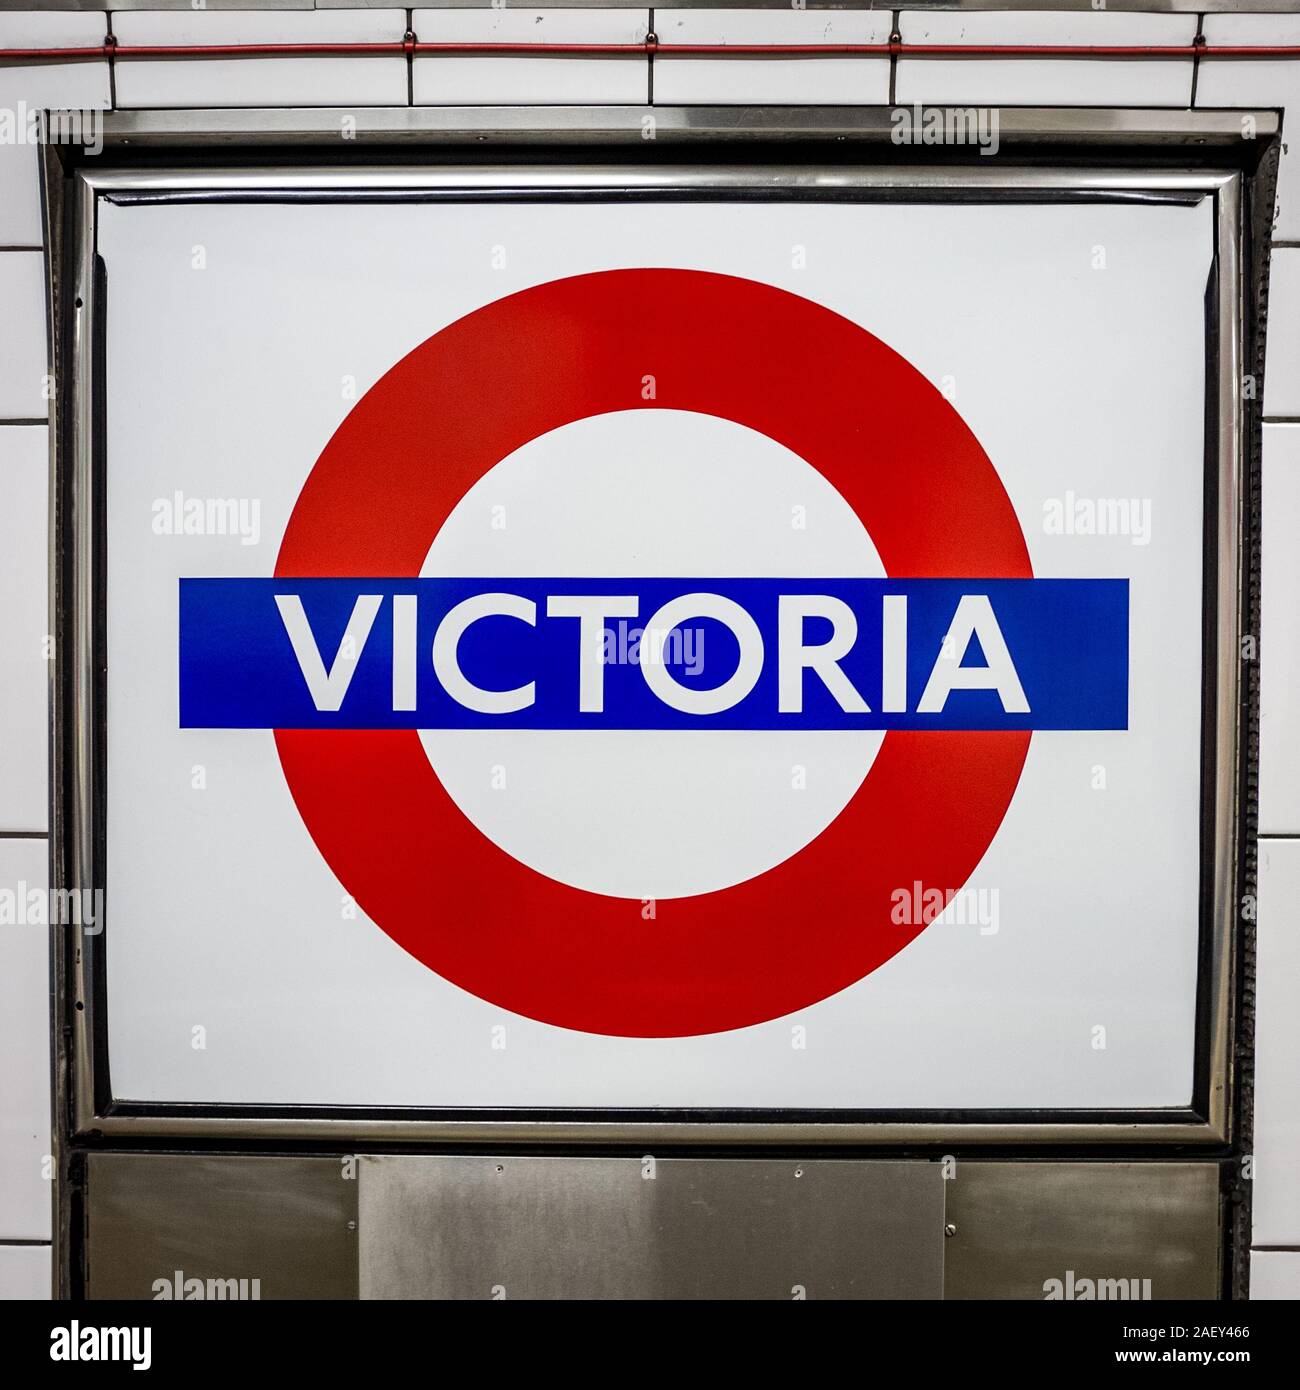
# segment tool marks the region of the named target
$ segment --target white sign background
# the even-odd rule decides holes
[[[1194,207],[1153,205],[102,205],[98,248],[108,268],[108,587],[107,980],[109,1056],[115,1097],[137,1101],[419,1106],[1001,1107],[1110,1108],[1187,1105],[1191,1100],[1198,917],[1204,346],[1203,296],[1213,248],[1210,201]],[[813,1008],[748,1029],[694,1038],[641,1040],[579,1034],[521,1018],[461,991],[416,961],[363,915],[344,917],[342,889],[296,815],[269,731],[178,729],[177,582],[181,576],[268,576],[300,487],[353,400],[412,348],[466,312],[529,285],[591,270],[644,266],[702,268],[782,286],[857,321],[949,392],[997,469],[1019,515],[1036,576],[1131,579],[1130,729],[1123,732],[1037,732],[1006,820],[968,886],[997,892],[997,931],[939,920],[874,974]],[[259,499],[261,539],[155,535],[154,504],[174,495]],[[1151,538],[1048,535],[1044,504],[1067,497],[1150,499]],[[711,497],[709,526],[724,531],[729,492]],[[736,855],[757,853],[738,824]]]

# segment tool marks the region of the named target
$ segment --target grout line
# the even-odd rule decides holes
[[[16,417],[6,418],[0,417],[0,429],[8,427],[26,427],[49,426],[50,422],[49,417]]]
[[[40,253],[44,251],[43,245],[12,244],[0,246],[0,254],[17,252],[21,253],[28,252],[26,253],[35,252]]]
[[[29,831],[5,830],[0,832],[0,842],[7,840],[18,840],[23,841],[48,839],[49,831]]]
[[[896,96],[898,56],[895,52],[890,55],[889,62],[888,103],[891,107],[896,105]],[[901,32],[900,27],[901,11],[892,9],[890,40],[891,46],[897,43],[901,43]]]
[[[1300,424],[1300,417],[1283,415],[1275,416],[1269,416],[1265,415],[1260,422],[1264,425],[1293,425]]]
[[[108,55],[108,71],[110,91],[110,109],[117,109],[118,105],[116,83],[116,73],[114,53],[110,51]],[[112,12],[108,10],[106,14],[107,26],[107,34],[111,49],[116,49],[116,40],[112,25]]]
[[[1189,108],[1195,108],[1197,95],[1201,55],[1198,51],[1193,57],[1193,63],[1191,89]],[[1196,16],[1196,30],[1194,38],[1194,44],[1198,49],[1204,46],[1205,41],[1203,33],[1205,14],[1201,13]]]

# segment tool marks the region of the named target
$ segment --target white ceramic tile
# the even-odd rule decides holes
[[[366,105],[407,105],[407,60],[401,53],[390,56],[253,57],[162,60],[119,58],[115,65],[118,106],[122,108]],[[401,41],[406,29],[406,13],[400,9],[292,11],[125,12],[114,14],[114,31],[120,46],[280,43],[364,43]]]
[[[1251,1252],[1250,1281],[1250,1300],[1300,1300],[1300,1251],[1274,1251],[1256,1250]]]
[[[106,17],[101,13],[82,13],[34,10],[0,12],[0,48],[81,47],[101,43],[107,32]]]
[[[43,241],[39,197],[37,146],[26,138],[30,125],[30,112],[46,109],[100,110],[110,105],[109,68],[104,60],[48,64],[0,64],[0,211],[0,246],[40,245]],[[101,13],[21,13],[0,13],[0,48],[91,47],[102,43],[107,33],[106,17]]]
[[[48,542],[47,527],[48,432],[45,426],[0,425],[0,598],[0,785],[0,832],[44,832],[47,827],[49,665],[46,658]]]
[[[40,205],[38,152],[35,145],[25,143],[20,145],[0,145],[0,247],[40,246],[44,240]]]
[[[895,94],[898,103],[977,104],[1008,106],[1108,105],[1187,106],[1191,101],[1193,66],[1191,58],[1146,60],[1083,58],[899,58]],[[964,44],[1153,45],[1191,45],[1196,33],[1196,15],[1074,12],[905,12],[899,17],[902,43]]]
[[[890,64],[888,57],[675,57],[663,52],[653,62],[654,101],[658,104],[881,104],[888,101]],[[661,45],[686,44],[881,44],[889,42],[891,12],[772,11],[694,10],[656,10],[655,27]]]
[[[1300,147],[1294,139],[1287,139],[1288,128],[1300,120],[1300,61],[1293,59],[1234,59],[1203,58],[1199,65],[1195,105],[1199,108],[1287,108],[1292,118],[1284,121],[1283,144],[1278,174],[1275,237],[1289,240],[1300,240]],[[1300,45],[1300,15],[1213,14],[1205,16],[1203,30],[1208,46]]]
[[[0,251],[0,420],[44,418],[48,415],[48,403],[44,398],[44,380],[47,370],[44,291],[44,261],[40,251]]]
[[[1253,1245],[1300,1246],[1300,1010],[1296,1008],[1297,983],[1300,979],[1300,840],[1265,839],[1258,841],[1258,881],[1256,982]]]
[[[1264,395],[1265,416],[1300,418],[1300,248],[1278,248],[1271,256],[1268,308]]]
[[[50,1012],[48,904],[33,923],[30,894],[37,894],[44,905],[47,879],[47,842],[43,839],[0,839],[0,1072],[3,1076],[3,1103],[0,1107],[0,1241],[50,1239],[52,1190],[46,1167],[50,1146]]]
[[[0,66],[0,108],[11,108],[18,102],[61,109],[104,108],[109,105],[109,74],[107,61],[96,59],[61,62],[6,63]],[[0,13],[0,48],[85,48],[101,45],[107,36],[107,19],[103,13]]]
[[[1300,533],[1300,424],[1265,425],[1263,452],[1261,664],[1261,722],[1259,828],[1261,834],[1300,834],[1300,671],[1300,547],[1295,542]]]
[[[51,1270],[52,1266],[51,1247],[47,1245],[24,1246],[0,1245],[0,1301],[25,1300],[48,1300],[51,1295]]]
[[[415,104],[645,104],[649,94],[649,60],[644,56],[556,56],[541,54],[534,56],[417,57],[414,62],[413,91]],[[649,10],[418,10],[414,17],[415,32],[420,42],[483,43],[644,43],[649,27]]]

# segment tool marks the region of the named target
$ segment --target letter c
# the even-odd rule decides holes
[[[459,642],[465,631],[480,618],[491,616],[509,616],[536,626],[536,603],[516,595],[505,593],[484,593],[465,599],[449,610],[440,623],[435,634],[432,652],[434,670],[442,686],[450,696],[465,708],[484,714],[506,714],[518,712],[531,706],[535,699],[535,681],[505,692],[485,690],[468,681],[461,670],[458,657]]]

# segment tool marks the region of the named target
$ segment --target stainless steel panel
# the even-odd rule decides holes
[[[942,1290],[944,1185],[938,1165],[926,1162],[743,1159],[408,1156],[364,1156],[359,1176],[360,1296],[372,1298],[542,1299],[939,1298]]]
[[[89,1298],[152,1299],[155,1281],[202,1280],[207,1296],[237,1297],[236,1286],[205,1281],[257,1280],[260,1298],[862,1298],[1043,1298],[1050,1279],[1078,1300],[1107,1280],[1106,1295],[1160,1299],[1218,1297],[1221,1241],[1218,1169],[1216,1163],[960,1161],[948,1182],[939,1163],[923,1161],[363,1155],[350,1170],[342,1157],[97,1154],[88,1156],[85,1263]]]
[[[266,1299],[348,1299],[357,1297],[355,1224],[358,1182],[347,1177],[342,1158],[215,1155],[90,1154],[86,1194],[86,1292],[91,1299],[153,1299],[155,1281],[204,1280],[206,1297],[238,1295],[225,1282],[208,1289],[206,1281],[248,1280],[244,1293]]]
[[[947,1220],[955,1230],[945,1244],[945,1297],[960,1299],[1045,1299],[1049,1279],[1062,1281],[1062,1295],[1079,1299],[1088,1293],[1084,1280],[1126,1281],[1124,1290],[1142,1296],[1148,1279],[1151,1299],[1216,1299],[1220,1292],[1220,1211],[1218,1166],[1212,1163],[961,1162],[946,1185]]]
[[[87,168],[80,177],[93,192],[120,203],[221,195],[242,203],[309,197],[313,202],[388,197],[423,201],[434,195],[465,197],[599,195],[614,201],[636,194],[745,194],[769,197],[853,192],[867,200],[904,191],[939,201],[958,196],[1080,197],[1103,202],[1126,198],[1195,204],[1211,194],[1224,195],[1240,183],[1232,172],[1130,170],[1119,168],[1057,169],[1048,174],[1024,168],[964,166],[950,168],[898,165],[885,167],[758,163],[726,168],[697,164],[617,165],[489,165],[462,167],[414,165],[339,168],[335,165],[249,170],[238,167]]]
[[[813,140],[890,144],[895,130],[892,107],[616,106],[522,106],[374,107],[349,113],[333,108],[254,108],[118,111],[105,113],[103,131],[106,148],[136,147],[148,144],[314,145],[336,149],[342,114],[356,120],[355,143],[471,144],[478,148],[501,145],[610,143],[645,147],[644,117],[653,114],[656,144],[763,140],[787,144]],[[997,112],[1002,146],[1066,141],[1079,144],[1164,143],[1239,148],[1243,138],[1242,111],[1004,107]],[[1268,140],[1280,127],[1276,111],[1253,111],[1257,140]]]

